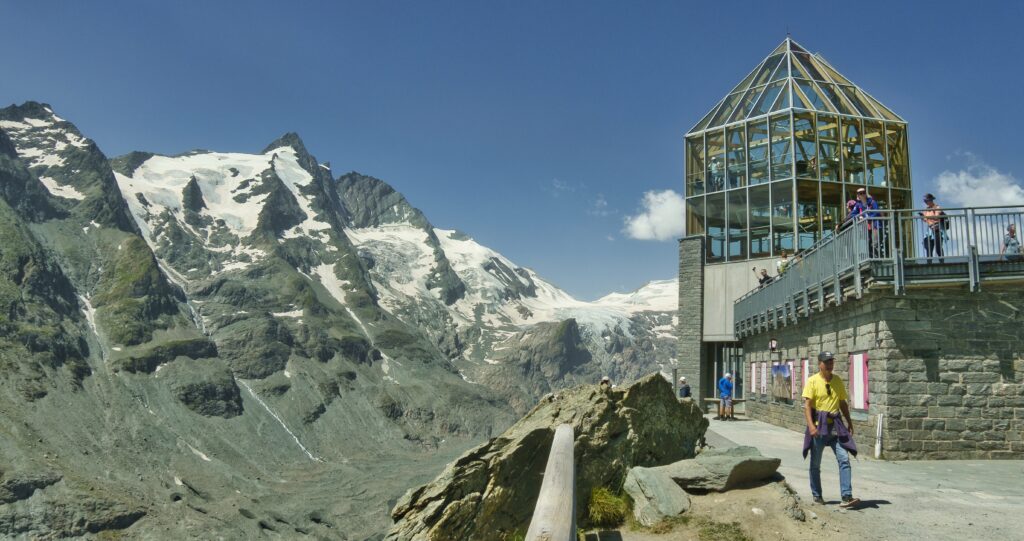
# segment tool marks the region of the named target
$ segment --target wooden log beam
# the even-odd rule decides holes
[[[577,537],[575,518],[575,478],[574,455],[574,435],[572,425],[562,424],[556,429],[548,459],[540,492],[532,519],[526,535],[526,541],[575,541]]]

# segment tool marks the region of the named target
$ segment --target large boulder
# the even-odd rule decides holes
[[[633,511],[635,519],[644,526],[652,526],[664,520],[678,515],[689,509],[691,500],[684,490],[669,477],[663,474],[644,467],[636,467],[629,470],[623,489],[630,497],[634,503]]]
[[[538,495],[555,428],[564,422],[573,425],[575,436],[576,488],[578,520],[586,511],[586,503],[594,487],[621,487],[629,469],[635,466],[655,466],[693,457],[698,442],[709,425],[696,405],[679,401],[674,397],[671,385],[659,374],[652,374],[621,390],[598,385],[584,385],[546,396],[522,419],[500,436],[469,451],[452,463],[431,483],[408,491],[391,511],[395,524],[385,539],[394,541],[459,540],[493,540],[526,530]]]
[[[679,486],[688,491],[723,491],[766,479],[774,475],[781,463],[781,459],[763,456],[755,447],[739,446],[723,449],[713,449],[705,451],[692,460],[684,460],[665,466],[652,469],[659,473],[666,475],[675,481]]]

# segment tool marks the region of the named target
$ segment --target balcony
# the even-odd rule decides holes
[[[905,293],[907,287],[925,287],[943,284],[967,284],[971,291],[979,291],[984,283],[1009,280],[1024,280],[1024,256],[1018,251],[1011,253],[1004,242],[1012,226],[1019,247],[1021,227],[1024,223],[1024,206],[943,209],[944,216],[925,216],[927,209],[871,211],[870,216],[846,222],[841,230],[817,242],[794,258],[785,272],[763,287],[750,291],[734,302],[734,330],[738,339],[795,322],[831,305],[839,305],[862,296],[868,290],[890,290],[897,295]]]

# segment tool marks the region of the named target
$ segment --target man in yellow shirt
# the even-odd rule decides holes
[[[837,459],[840,476],[840,487],[842,499],[841,507],[845,508],[854,507],[860,500],[852,496],[852,473],[849,454],[857,455],[857,450],[853,438],[853,426],[849,411],[847,392],[841,379],[833,373],[834,355],[828,351],[819,353],[818,360],[819,372],[808,379],[801,394],[805,401],[804,411],[807,429],[805,435],[803,454],[811,453],[810,472],[810,484],[814,503],[823,504],[820,470],[821,459],[826,446],[831,448]]]

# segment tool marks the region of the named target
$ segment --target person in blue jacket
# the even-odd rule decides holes
[[[690,398],[692,397],[690,385],[687,382],[687,378],[684,376],[679,379],[679,386],[678,390],[679,394],[679,398]]]
[[[734,420],[732,400],[733,389],[732,374],[727,372],[718,383],[718,388],[720,401],[719,410],[719,415],[718,419],[725,420]]]

